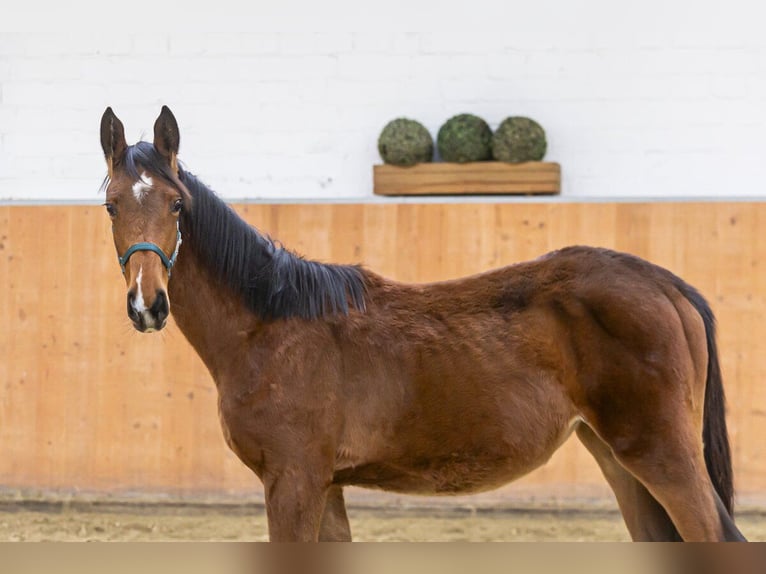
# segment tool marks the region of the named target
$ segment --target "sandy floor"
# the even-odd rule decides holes
[[[150,507],[134,505],[112,506],[104,508],[84,508],[48,507],[35,509],[23,504],[0,505],[0,541],[262,541],[267,539],[266,520],[262,509],[247,508],[163,506]],[[504,511],[436,510],[419,509],[399,510],[351,508],[349,512],[354,539],[360,541],[621,541],[630,540],[621,518],[616,512],[588,509]],[[737,524],[750,540],[766,541],[766,513],[746,512],[737,517]]]

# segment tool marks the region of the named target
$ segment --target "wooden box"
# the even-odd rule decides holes
[[[514,164],[495,161],[486,162],[454,163],[442,162],[418,164],[410,167],[404,167],[389,165],[375,165],[373,175],[375,194],[388,196],[393,195],[445,195],[468,194],[559,194],[561,186],[561,171],[559,163],[547,162],[529,162]]]

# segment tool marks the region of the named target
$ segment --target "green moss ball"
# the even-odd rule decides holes
[[[461,163],[487,160],[491,159],[491,145],[492,131],[486,121],[479,117],[471,114],[459,114],[446,121],[439,130],[437,137],[437,148],[442,159],[447,162],[456,162]]]
[[[433,140],[427,129],[417,121],[405,118],[399,118],[391,121],[383,129],[378,140],[378,150],[382,159],[387,164],[403,166],[409,166],[432,161],[433,155]]]
[[[493,158],[500,161],[513,163],[542,160],[546,153],[547,145],[545,132],[539,124],[530,118],[517,116],[506,118],[494,132],[491,145]]]

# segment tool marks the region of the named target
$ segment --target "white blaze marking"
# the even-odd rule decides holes
[[[156,329],[155,320],[150,311],[146,306],[144,301],[141,282],[142,280],[143,270],[141,265],[139,268],[139,272],[136,279],[137,291],[136,296],[132,303],[132,306],[135,311],[143,316],[144,322],[146,328],[145,333],[154,332]]]
[[[134,196],[139,203],[141,203],[143,199],[145,194],[150,190],[153,184],[153,181],[151,177],[146,175],[146,172],[142,172],[142,173],[138,181],[133,184],[132,189]]]
[[[142,266],[140,266],[138,275],[136,279],[137,287],[137,293],[132,305],[135,311],[139,313],[147,311],[144,300],[142,290],[141,279],[142,281]]]

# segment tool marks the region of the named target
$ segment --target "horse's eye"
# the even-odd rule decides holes
[[[104,205],[106,209],[106,210],[110,217],[115,217],[117,213],[116,208],[113,204],[109,203],[105,203]]]
[[[183,207],[183,201],[182,199],[178,199],[173,203],[172,212],[175,213],[180,213]]]

